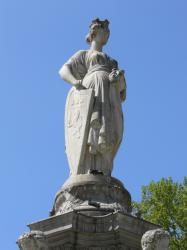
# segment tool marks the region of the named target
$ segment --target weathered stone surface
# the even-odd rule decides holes
[[[142,249],[145,250],[169,250],[169,233],[161,229],[154,229],[156,230],[151,230],[146,232],[143,236],[141,241],[142,245]]]
[[[38,230],[43,232],[47,240],[49,249],[52,250],[71,249],[75,250],[79,249],[81,250],[86,249],[88,250],[95,249],[104,250],[102,249],[141,250],[141,238],[144,233],[149,230],[157,228],[158,226],[142,220],[136,218],[127,214],[118,212],[110,212],[106,210],[101,211],[95,208],[95,210],[90,210],[90,209],[83,211],[75,211],[60,215],[51,217],[45,220],[30,224],[29,227],[32,230]]]
[[[129,193],[124,187],[122,183],[118,180],[112,177],[108,177],[101,175],[97,175],[89,174],[87,175],[83,175],[71,176],[66,182],[60,191],[57,193],[52,213],[52,215],[56,215],[64,213],[78,209],[82,209],[84,210],[89,208],[96,207],[102,209],[107,209],[112,211],[131,212],[131,198]]]
[[[20,237],[17,242],[18,245],[21,250],[48,250],[46,239],[46,238],[43,232],[39,231],[30,231],[32,232],[25,233],[22,235]]]

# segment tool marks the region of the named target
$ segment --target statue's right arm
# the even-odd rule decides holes
[[[70,65],[66,64],[64,64],[59,71],[59,73],[62,79],[67,82],[73,85],[74,86],[76,86],[80,84],[80,80],[76,79],[72,73]]]

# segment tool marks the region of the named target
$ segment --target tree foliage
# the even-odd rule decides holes
[[[173,181],[172,178],[164,179],[164,178],[157,182],[152,181],[149,185],[142,187],[142,198],[141,202],[133,202],[133,214],[138,217],[159,225],[169,232],[170,236],[170,246],[171,250],[187,250],[187,177],[185,177],[183,183],[178,183]]]

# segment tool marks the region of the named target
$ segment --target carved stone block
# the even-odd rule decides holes
[[[18,244],[21,250],[71,250],[141,250],[141,240],[142,236],[146,231],[158,228],[158,226],[131,216],[131,215],[119,212],[112,212],[107,210],[103,210],[96,208],[81,211],[74,211],[64,214],[51,217],[47,219],[30,224],[29,227],[31,231],[26,238],[25,243],[29,238],[29,243],[25,244],[22,239],[18,239]],[[40,235],[44,236],[44,245],[39,245],[37,237],[32,234],[36,231],[41,231]],[[30,247],[30,241],[32,243],[35,248]]]

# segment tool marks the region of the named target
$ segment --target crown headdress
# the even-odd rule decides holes
[[[94,27],[99,26],[103,28],[108,28],[109,22],[106,18],[104,21],[102,21],[98,18],[97,18],[93,20],[92,21],[92,22],[89,27],[91,28],[89,29],[94,29]]]

